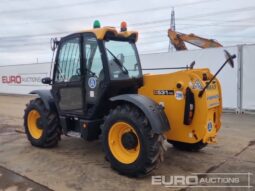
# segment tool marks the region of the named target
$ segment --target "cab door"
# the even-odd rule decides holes
[[[103,97],[106,87],[107,80],[105,73],[105,68],[103,62],[102,54],[100,50],[100,46],[94,34],[89,33],[85,33],[83,36],[83,52],[85,72],[85,90],[86,88],[85,96],[86,102],[87,114],[90,119],[93,114],[98,114],[98,109],[97,109],[102,103],[103,105],[102,95]],[[101,112],[102,110],[103,106],[102,108],[101,106]]]
[[[80,35],[72,35],[71,37],[67,37],[61,40],[57,55],[56,61],[56,65],[54,71],[54,76],[52,92],[57,104],[58,109],[61,114],[71,114],[73,113],[82,115],[85,109],[85,96],[82,96],[85,94],[83,86],[84,85],[83,74],[83,69],[81,59],[82,61],[81,46],[81,39]]]

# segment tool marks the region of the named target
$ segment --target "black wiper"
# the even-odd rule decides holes
[[[111,55],[114,59],[114,61],[120,68],[124,74],[128,74],[129,73],[127,69],[126,68],[116,56],[107,48],[106,49]]]

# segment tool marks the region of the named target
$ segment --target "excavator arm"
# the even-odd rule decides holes
[[[198,47],[203,48],[209,48],[222,47],[222,45],[216,41],[215,40],[203,38],[198,36],[194,34],[185,34],[171,30],[170,28],[168,31],[168,37],[169,37],[171,42],[177,51],[182,50],[187,50],[187,48],[184,42],[186,42]]]

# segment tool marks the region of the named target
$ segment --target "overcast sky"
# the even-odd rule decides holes
[[[248,44],[255,43],[255,0],[127,0],[54,0],[0,0],[0,65],[21,64],[40,62],[47,62],[51,60],[52,54],[49,43],[51,37],[60,37],[84,29],[91,28],[95,19],[100,20],[102,26],[112,26],[119,27],[121,21],[125,20],[128,24],[128,28],[139,32],[138,49],[140,53],[161,52],[167,52],[169,40],[167,36],[167,29],[169,28],[171,9],[175,7],[176,26],[176,30],[185,33],[194,33],[207,38],[216,39],[222,44],[226,46],[240,44]]]

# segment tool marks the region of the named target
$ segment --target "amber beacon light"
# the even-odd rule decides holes
[[[127,31],[127,23],[124,21],[122,21],[121,24],[121,32]]]

